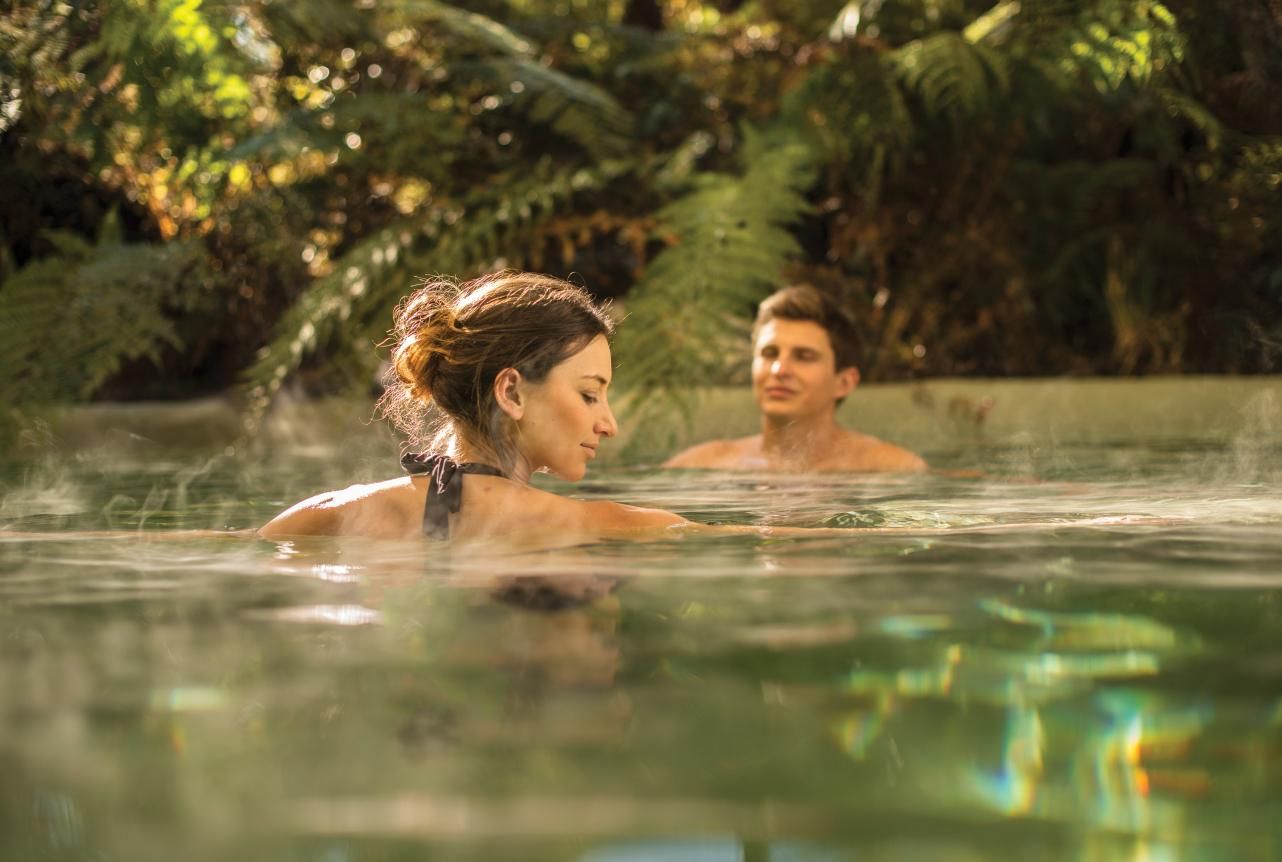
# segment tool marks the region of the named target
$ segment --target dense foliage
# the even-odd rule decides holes
[[[618,338],[620,382],[648,393],[740,374],[746,316],[758,298],[783,281],[809,281],[840,296],[859,317],[866,343],[865,376],[1276,371],[1282,354],[1282,68],[1282,8],[1269,0],[754,0],[499,0],[453,5],[433,0],[120,0],[92,3],[10,0],[0,28],[0,398],[17,405],[95,397],[175,397],[245,385],[252,416],[290,379],[318,388],[369,384],[392,306],[422,273],[473,274],[503,265],[574,275],[630,314]]]

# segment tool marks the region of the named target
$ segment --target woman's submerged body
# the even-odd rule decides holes
[[[554,538],[555,544],[576,543],[631,533],[656,531],[688,523],[673,513],[609,502],[587,502],[570,499],[504,478],[479,475],[456,476],[454,481],[463,483],[462,510],[449,516],[449,538],[453,541],[509,541],[519,545]],[[271,540],[305,535],[352,535],[389,539],[406,539],[423,536],[423,516],[427,501],[429,477],[407,476],[376,483],[352,486],[346,489],[317,495],[282,513],[258,531],[260,535]]]
[[[463,483],[460,510],[448,518],[451,541],[572,544],[615,535],[653,532],[689,523],[674,513],[606,501],[584,502],[531,487],[528,480],[535,471],[547,470],[570,482],[581,479],[602,438],[615,436],[617,424],[607,402],[612,360],[605,336],[598,335],[585,347],[552,368],[543,381],[533,381],[502,372],[496,377],[496,405],[515,424],[514,445],[518,457],[507,475],[456,474],[451,481]],[[372,538],[405,539],[422,535],[431,476],[411,475],[317,495],[283,512],[260,530],[260,536],[275,539],[306,535],[364,536]],[[462,438],[455,462],[484,464],[495,459],[489,448]]]

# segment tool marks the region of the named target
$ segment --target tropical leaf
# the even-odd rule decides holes
[[[530,60],[512,59],[480,64],[460,65],[456,71],[508,85],[511,103],[534,124],[547,127],[577,144],[598,159],[618,156],[630,147],[634,118],[616,99],[601,87]]]
[[[1010,89],[1010,69],[1004,56],[983,44],[971,42],[958,33],[940,33],[908,43],[893,53],[890,61],[907,91],[914,94],[928,117],[942,117],[955,128],[960,128],[973,118],[988,113],[1003,99]]]
[[[764,133],[744,129],[744,171],[740,174],[702,174],[689,192],[660,211],[658,234],[670,244],[654,258],[627,302],[628,318],[618,337],[618,373],[628,393],[629,423],[647,428],[646,446],[662,446],[662,428],[671,432],[673,415],[688,416],[691,406],[688,386],[724,379],[727,358],[742,356],[742,336],[755,303],[777,287],[782,268],[801,251],[789,229],[810,209],[803,194],[814,181],[816,154],[806,140],[782,129]]]
[[[46,237],[57,250],[54,255],[32,261],[0,285],[0,301],[6,312],[0,319],[0,390],[10,404],[38,404],[90,398],[126,361],[143,358],[159,361],[163,347],[181,347],[172,315],[185,304],[184,292],[200,252],[196,245],[181,243],[163,245],[126,244],[110,240],[94,245],[68,232],[52,231]]]
[[[276,125],[244,141],[225,153],[227,162],[288,162],[309,150],[322,149],[337,153],[342,163],[364,162],[380,174],[415,176],[434,182],[446,182],[465,142],[466,127],[455,109],[435,107],[423,94],[375,91],[352,94],[336,101],[324,111],[298,109],[285,114]],[[357,133],[361,142],[358,150],[346,145],[347,135]]]
[[[383,11],[416,23],[429,22],[439,24],[453,36],[493,53],[513,57],[533,57],[536,53],[535,45],[529,40],[493,18],[434,0],[388,0],[381,4]]]

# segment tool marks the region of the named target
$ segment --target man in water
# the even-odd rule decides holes
[[[747,438],[708,441],[674,455],[664,467],[791,472],[918,472],[926,470],[926,462],[916,454],[877,438],[840,427],[835,418],[837,406],[857,387],[860,376],[855,362],[856,336],[851,320],[829,298],[810,286],[784,287],[760,303],[753,331],[752,388],[762,416],[762,433]]]

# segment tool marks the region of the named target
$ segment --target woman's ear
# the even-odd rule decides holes
[[[513,368],[504,368],[495,378],[493,391],[496,403],[502,412],[514,421],[518,421],[523,417],[524,409],[521,388],[522,377],[519,371]]]

